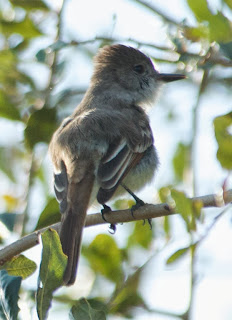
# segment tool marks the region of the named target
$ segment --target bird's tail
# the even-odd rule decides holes
[[[63,199],[59,201],[59,198],[57,197],[60,204],[60,208],[64,211],[61,218],[60,236],[63,252],[68,256],[68,260],[66,269],[63,278],[65,285],[70,285],[75,282],[78,265],[82,236],[82,233],[85,223],[86,214],[94,181],[94,177],[93,170],[86,170],[84,175],[82,179],[74,179],[75,177],[68,178],[66,173],[66,185],[63,191]],[[56,176],[55,178],[55,190],[56,188]],[[57,191],[56,194],[58,196]]]

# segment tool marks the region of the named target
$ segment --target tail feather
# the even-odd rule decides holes
[[[69,183],[68,187],[67,196],[67,209],[62,215],[61,221],[60,236],[63,251],[68,257],[68,261],[66,269],[63,278],[65,285],[70,285],[75,282],[78,265],[82,237],[82,233],[85,223],[86,214],[94,181],[94,175],[93,170],[87,170],[82,180],[81,181]]]

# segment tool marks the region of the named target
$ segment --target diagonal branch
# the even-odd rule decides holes
[[[114,224],[118,223],[131,222],[131,221],[149,219],[166,216],[172,215],[177,213],[174,207],[171,208],[168,204],[164,203],[155,205],[151,204],[146,204],[134,212],[132,217],[130,209],[124,210],[115,211],[104,214],[104,218],[108,221],[103,221],[101,213],[91,214],[87,215],[86,222],[85,226],[87,227],[108,223]],[[6,261],[23,252],[35,246],[40,243],[40,234],[49,228],[47,227],[35,232],[28,235],[20,239],[0,250],[0,265],[3,265]],[[214,194],[197,197],[190,199],[194,202],[202,201],[203,207],[220,207],[229,203],[232,202],[232,189],[226,192],[221,196]],[[57,231],[59,230],[60,223],[49,226]]]

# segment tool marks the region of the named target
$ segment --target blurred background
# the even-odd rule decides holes
[[[231,99],[232,69],[232,0],[110,0],[86,1],[64,0],[0,0],[0,231],[0,238],[2,247],[44,225],[41,221],[48,215],[51,223],[58,221],[60,217],[52,186],[52,167],[47,151],[51,136],[64,117],[68,116],[81,100],[88,86],[93,69],[93,57],[99,48],[107,44],[120,43],[138,48],[150,57],[159,71],[185,73],[188,79],[163,86],[156,104],[148,111],[160,159],[160,168],[153,182],[137,195],[147,203],[157,203],[170,201],[181,202],[183,208],[178,215],[153,219],[152,229],[141,221],[117,226],[115,235],[109,235],[107,226],[85,228],[82,255],[77,280],[74,286],[57,290],[47,319],[68,319],[71,307],[83,296],[94,305],[98,302],[107,314],[107,319],[113,320],[126,319],[145,320],[156,319],[227,320],[232,319],[231,291],[232,283],[232,245],[231,206],[206,209],[192,207],[186,198],[216,193],[220,196],[227,189],[231,189],[232,147],[232,122]],[[37,319],[34,296],[41,257],[41,246],[37,246],[24,254],[38,265],[35,273],[23,281],[19,293],[19,319]],[[110,204],[113,209],[129,208],[133,203],[129,196]],[[95,204],[89,212],[99,212],[101,208]],[[78,319],[71,310],[71,319]]]

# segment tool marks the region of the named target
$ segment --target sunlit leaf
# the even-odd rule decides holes
[[[23,38],[27,39],[31,39],[43,35],[35,25],[31,19],[27,16],[24,17],[26,18],[22,21],[18,22],[14,21],[10,21],[10,22],[2,20],[1,23],[1,31],[7,36],[9,36],[13,34],[20,34]]]
[[[183,31],[186,38],[194,42],[197,42],[203,39],[209,39],[209,28],[206,26],[200,23],[198,27],[186,27],[182,30],[185,30]]]
[[[67,256],[63,253],[60,241],[59,236],[55,230],[49,229],[42,234],[43,251],[42,252],[42,259],[40,267],[38,286],[36,299],[37,303],[37,313],[40,320],[46,319],[48,311],[51,305],[53,294],[53,292],[63,285],[63,275],[66,267],[67,261]]]
[[[171,264],[178,261],[180,259],[184,257],[188,252],[190,248],[191,247],[184,247],[186,248],[182,248],[173,253],[167,260],[166,262],[167,264]]]
[[[54,198],[53,198],[48,201],[46,206],[40,215],[40,216],[35,229],[36,230],[49,226],[60,221],[61,217],[61,215],[59,211],[59,206],[57,200]]]
[[[16,107],[16,106],[11,103],[8,96],[0,89],[0,116],[11,120],[19,120],[21,119],[19,111]],[[1,58],[0,61],[1,63]]]
[[[192,201],[189,199],[188,199],[184,193],[174,189],[171,190],[171,195],[175,202],[176,207],[175,210],[181,215],[185,222],[188,230],[196,230],[196,225],[194,213],[192,205]]]
[[[137,246],[139,245],[146,249],[148,249],[151,244],[153,236],[152,230],[150,230],[150,228],[149,224],[146,224],[146,225],[142,222],[141,221],[137,221],[134,225],[134,229],[131,235],[129,236],[127,246],[128,248],[133,246]]]
[[[0,268],[1,269],[5,269],[8,273],[9,275],[13,276],[17,276],[22,278],[23,279],[27,278],[28,277],[35,272],[36,268],[37,267],[35,262],[29,259],[22,255],[18,255],[20,256],[13,257],[10,261],[8,261],[3,265]]]
[[[19,291],[21,284],[22,278],[20,277],[9,276],[5,270],[1,270],[0,273],[0,292],[1,290],[0,299],[0,319],[3,320],[17,320],[18,316],[19,309],[18,304],[19,295]]]
[[[44,142],[48,143],[49,142],[54,131],[57,126],[56,119],[56,110],[54,109],[50,109],[44,108],[42,109],[34,112],[30,117],[24,132],[25,136],[25,141],[27,146],[32,149],[36,143],[40,142]]]
[[[232,1],[230,0],[223,0],[228,6],[231,10],[232,8]]]
[[[180,142],[177,147],[175,154],[173,158],[173,166],[175,175],[178,181],[183,181],[184,175],[184,174],[189,167],[190,165],[190,146],[182,143]]]
[[[215,118],[214,121],[215,134],[218,145],[217,157],[222,167],[226,169],[231,170],[232,168],[232,119],[232,112],[229,113]]]
[[[232,40],[232,27],[230,22],[227,17],[222,14],[224,13],[219,12],[219,11],[215,14],[212,13],[209,8],[206,0],[187,0],[189,6],[193,12],[198,22],[200,23],[204,22],[205,24],[206,22],[209,29],[209,39],[210,41],[227,42]]]
[[[75,320],[106,320],[106,316],[104,312],[104,311],[93,308],[93,307],[88,300],[83,298],[84,299],[81,299],[73,306],[71,310],[70,319]]]
[[[93,270],[99,273],[107,278],[112,281],[117,282],[122,279],[122,258],[121,253],[116,243],[112,237],[108,235],[101,234],[96,236],[96,237],[88,247],[88,248],[83,247],[82,251],[84,255],[88,260]]]

